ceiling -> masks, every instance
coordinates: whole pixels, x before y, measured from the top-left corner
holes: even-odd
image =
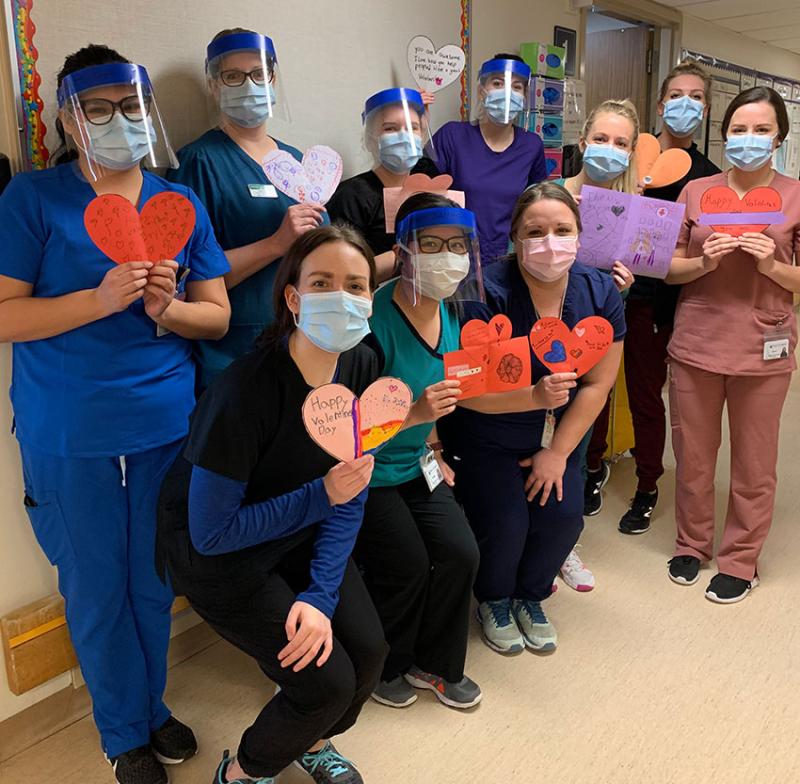
[[[662,4],[678,9],[690,15],[704,19],[747,36],[800,54],[800,2],[796,0],[657,0]],[[759,9],[759,13],[753,13],[755,7]]]

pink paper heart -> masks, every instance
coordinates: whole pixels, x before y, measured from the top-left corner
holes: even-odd
[[[331,198],[342,177],[342,158],[336,151],[327,146],[317,145],[309,148],[304,155],[302,162],[298,162],[291,154],[283,150],[277,150],[268,154],[262,161],[262,167],[267,177],[276,188],[299,203],[307,202],[325,204]]]

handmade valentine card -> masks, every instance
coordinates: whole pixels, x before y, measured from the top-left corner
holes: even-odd
[[[117,194],[106,194],[95,197],[84,210],[84,224],[88,234],[97,247],[117,264],[135,261],[158,261],[177,258],[190,238],[194,229],[196,217],[194,206],[187,198],[176,192],[164,191],[149,199],[139,213],[129,200]]]
[[[750,190],[742,199],[729,186],[715,186],[705,191],[700,202],[701,213],[697,224],[710,226],[714,231],[737,237],[747,232],[764,232],[770,225],[784,223],[786,218],[782,210],[782,198],[778,191],[770,187],[760,187]]]
[[[372,383],[359,398],[343,385],[334,383],[321,386],[311,391],[303,404],[302,415],[305,427],[311,437],[321,448],[340,461],[349,461],[368,453],[377,451],[399,432],[409,414],[412,402],[412,391],[403,381],[392,377],[381,377]]]
[[[276,150],[268,154],[262,161],[262,167],[267,177],[276,188],[299,203],[312,203],[325,204],[334,193],[342,177],[342,158],[336,151],[327,146],[318,145],[308,148],[300,163],[291,154],[283,150]]]
[[[409,68],[414,79],[420,89],[434,93],[443,89],[458,79],[465,67],[466,59],[464,51],[456,45],[446,45],[437,50],[429,37],[419,34],[410,40],[407,50],[407,59]]]
[[[591,186],[583,186],[581,190],[580,212],[583,229],[579,238],[578,262],[601,269],[612,269],[615,261],[619,260],[636,275],[663,279],[668,273],[685,212],[685,205]]]
[[[544,318],[535,323],[530,334],[530,343],[537,358],[554,373],[565,372],[574,372],[580,377],[592,369],[606,354],[613,340],[614,335],[613,328],[607,320],[597,316],[582,318],[571,331],[559,318]]]
[[[691,158],[685,150],[673,148],[662,152],[659,141],[654,135],[643,133],[638,137],[635,155],[638,176],[645,189],[662,187],[676,182],[684,177],[689,171],[691,167]]]
[[[457,191],[449,190],[453,180],[450,175],[439,175],[433,178],[421,173],[409,175],[401,187],[384,188],[383,192],[386,230],[390,234],[395,232],[396,215],[400,207],[408,198],[417,193],[433,193],[445,196],[455,202],[463,208],[465,204],[465,195],[463,191]]]

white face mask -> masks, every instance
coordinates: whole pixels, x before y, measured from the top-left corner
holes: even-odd
[[[437,253],[430,254],[418,253],[414,255],[412,262],[416,270],[419,293],[423,296],[436,300],[442,300],[452,296],[457,290],[460,284],[468,274],[470,269],[470,259],[469,254],[459,254],[448,251],[442,251]]]

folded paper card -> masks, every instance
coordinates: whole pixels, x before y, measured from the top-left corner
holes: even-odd
[[[443,89],[458,79],[463,71],[466,63],[466,57],[464,52],[460,47],[450,44],[444,46],[437,50],[429,37],[419,34],[410,40],[407,50],[407,59],[409,68],[416,83],[423,90],[433,93]]]
[[[615,260],[621,261],[636,275],[663,279],[668,273],[685,212],[685,205],[584,185],[581,191],[580,213],[583,226],[577,258],[580,263],[603,269],[612,269]]]
[[[301,163],[285,150],[276,150],[266,155],[262,162],[262,167],[267,177],[276,188],[299,203],[312,203],[325,204],[334,193],[342,177],[342,157],[334,150],[328,146],[317,145],[308,148]]]
[[[737,237],[747,232],[764,232],[770,225],[784,223],[786,218],[782,210],[782,198],[778,191],[770,187],[760,187],[752,189],[742,198],[728,186],[715,186],[705,191],[700,202],[701,214],[698,220],[699,225],[709,225],[714,231]]]
[[[396,215],[401,205],[411,196],[417,193],[433,193],[445,196],[455,202],[463,208],[465,204],[465,195],[463,191],[455,191],[449,190],[453,180],[451,176],[444,174],[431,178],[423,173],[409,175],[402,186],[385,188],[383,192],[386,231],[391,234],[395,232]]]
[[[572,330],[559,318],[544,318],[535,323],[530,334],[530,343],[537,358],[554,373],[574,372],[580,377],[589,371],[604,357],[613,341],[614,332],[610,323],[601,317],[591,316],[579,321]]]
[[[635,154],[638,178],[645,188],[657,188],[672,184],[683,178],[689,171],[691,167],[691,158],[685,150],[674,148],[662,152],[659,140],[650,133],[641,133],[638,138]]]
[[[372,383],[359,398],[343,385],[334,383],[321,386],[311,391],[303,404],[302,415],[305,427],[312,439],[323,449],[338,460],[346,462],[381,448],[399,432],[409,414],[412,402],[412,391],[403,381],[392,377],[381,377]]]

